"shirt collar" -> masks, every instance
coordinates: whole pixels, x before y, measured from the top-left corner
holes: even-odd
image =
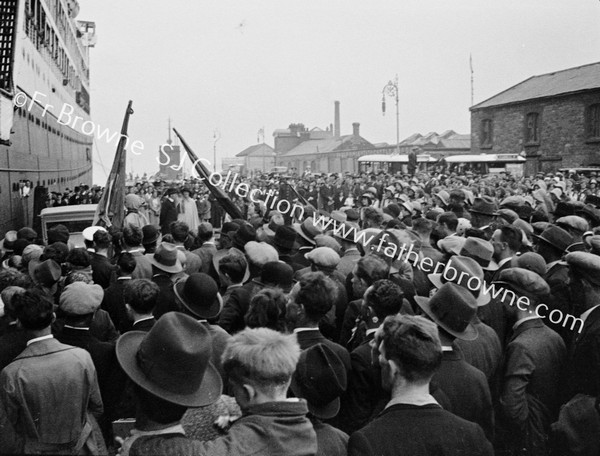
[[[433,404],[439,405],[435,398],[429,394],[421,396],[411,396],[409,395],[405,396],[401,396],[393,398],[386,404],[386,409],[394,405],[399,404],[406,404],[418,406],[422,406],[426,405]]]
[[[551,262],[547,264],[547,266],[546,271],[550,271],[550,270],[552,267],[560,262],[560,260],[556,260],[556,261]]]
[[[293,331],[294,334],[296,334],[300,332],[313,331],[317,330],[318,332],[319,328],[317,327],[313,328],[303,327],[298,327],[300,328],[295,328]]]
[[[139,322],[149,320],[155,318],[152,316],[146,316],[148,317],[143,317],[138,319],[134,321],[133,325],[137,324]]]
[[[126,276],[122,277],[119,277],[118,276],[117,281],[122,280],[132,280],[132,277],[130,276]]]
[[[238,283],[240,284],[233,284],[228,286],[227,289],[227,290],[235,288],[242,287],[243,285],[243,283]]]
[[[28,346],[36,342],[43,341],[43,340],[50,339],[54,337],[51,333],[47,335],[35,338],[29,340],[26,345]]]
[[[368,336],[373,333],[377,331],[380,328],[370,328],[372,329],[367,329],[365,335]]]
[[[580,315],[580,318],[584,324],[586,320],[593,310],[597,308],[600,305],[597,305],[589,309]]]
[[[498,262],[498,266],[501,267],[508,262],[510,262],[512,259],[512,257],[507,257],[509,258],[506,258]]]
[[[531,316],[525,317],[524,318],[517,320],[517,322],[513,325],[512,329],[514,330],[519,326],[525,322],[530,320],[539,319],[540,317],[536,315]]]
[[[75,329],[73,330],[89,331],[89,327],[77,327],[65,324],[63,327],[66,328]]]
[[[453,347],[449,346],[442,346],[442,352],[449,352],[454,351]]]

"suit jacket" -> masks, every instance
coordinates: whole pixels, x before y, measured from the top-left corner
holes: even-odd
[[[317,443],[317,451],[316,456],[346,456],[349,437],[346,433],[328,424],[322,422],[315,418],[310,418],[316,433]]]
[[[512,426],[510,430],[516,449],[526,447],[529,455],[547,455],[545,442],[550,425],[557,417],[558,407],[558,397],[561,370],[567,356],[565,344],[558,334],[546,326],[540,318],[524,321],[514,331],[506,350],[506,363],[501,400],[502,408],[508,423]]]
[[[512,262],[513,261],[509,260],[500,266],[496,271],[485,271],[484,278],[488,283],[499,280],[499,276],[502,271],[504,270],[512,267]]]
[[[244,318],[249,308],[251,298],[251,294],[247,287],[243,286],[241,287],[237,286],[232,288],[228,288],[223,297],[223,308],[219,316],[218,325],[230,334],[234,334],[240,331],[246,327]]]
[[[580,393],[596,397],[600,394],[600,306],[594,309],[588,316],[583,326],[581,333],[576,335],[572,347],[565,373],[565,380],[562,384],[566,392],[562,402],[566,402],[578,393]]]
[[[88,412],[98,416],[102,413],[103,407],[100,391],[93,362],[88,352],[82,349],[62,344],[53,338],[32,343],[10,364],[0,374],[0,415],[5,417],[15,431],[24,441],[9,443],[2,441],[2,450],[15,453],[19,452],[32,453],[41,448],[48,452],[59,453],[58,449],[72,448],[81,436],[88,422],[87,416]],[[2,431],[0,439],[6,438],[6,434]]]
[[[303,268],[312,266],[309,260],[305,258],[306,254],[314,249],[314,246],[304,246],[299,248],[298,252],[294,255],[292,257],[292,262],[299,265]]]
[[[444,351],[440,368],[433,377],[432,382],[436,383],[447,396],[450,401],[452,412],[463,419],[479,424],[490,441],[493,441],[494,429],[494,417],[490,390],[485,375],[465,361],[459,351]]]
[[[187,250],[186,250],[184,246],[179,246],[176,248],[184,253],[186,258],[185,263],[184,272],[189,275],[190,274],[200,272],[202,265],[202,261],[199,256]]]
[[[109,259],[102,255],[95,253],[90,253],[90,264],[92,268],[92,278],[95,284],[101,285],[104,290],[110,285],[112,280],[116,273],[116,267],[110,263]]]
[[[119,278],[105,290],[103,299],[101,305],[101,309],[105,310],[109,314],[112,321],[117,330],[122,334],[131,329],[132,323],[129,319],[126,309],[123,294],[125,283],[131,279],[125,278]]]
[[[350,355],[346,349],[340,345],[327,339],[323,336],[318,328],[307,330],[296,332],[297,341],[302,351],[320,343],[327,345],[340,359],[346,368],[348,374],[351,370],[351,364]]]
[[[207,274],[210,272],[210,268],[212,264],[212,259],[214,254],[218,251],[214,243],[204,243],[201,247],[192,251],[195,254],[200,258],[202,263],[200,271]]]
[[[344,277],[344,278],[348,276],[352,271],[356,265],[356,264],[361,257],[360,252],[356,249],[352,249],[345,252],[340,261],[336,267],[336,270],[340,272]]]
[[[14,329],[0,337],[0,371],[8,365],[26,348],[26,344],[29,338],[26,332],[22,330]]]
[[[129,252],[134,258],[136,262],[136,267],[131,275],[133,279],[151,279],[153,274],[152,267],[149,258],[145,256],[141,249],[137,250],[138,249]]]
[[[572,305],[569,287],[570,283],[569,272],[569,267],[566,263],[558,262],[549,269],[544,277],[550,288],[550,295],[546,302],[549,308],[548,314],[556,309],[560,310],[563,314],[575,314]],[[553,324],[550,319],[546,319],[545,323],[563,337],[566,345],[572,340],[573,333],[569,327],[564,327],[560,324]]]
[[[431,404],[420,406],[405,404],[396,404],[387,408],[372,422],[362,429],[352,434],[348,444],[348,456],[395,456],[400,455],[423,456],[490,456],[494,454],[491,444],[486,438],[480,426],[456,416],[442,408],[437,404]]]
[[[201,321],[210,334],[212,342],[212,354],[211,361],[220,373],[225,385],[227,385],[227,379],[223,370],[221,359],[221,357],[226,347],[227,343],[232,337],[232,336],[219,326],[210,324],[205,321]]]
[[[153,313],[154,317],[158,319],[164,314],[170,311],[181,311],[180,306],[173,291],[173,282],[171,278],[168,274],[159,273],[152,276],[152,281],[158,285],[160,290],[157,300],[157,304]]]
[[[496,332],[489,326],[480,321],[473,323],[478,331],[478,335],[477,339],[470,341],[456,339],[454,345],[459,348],[466,362],[467,362],[484,373],[490,384],[498,372],[502,358],[502,346]]]
[[[144,319],[137,322],[132,325],[131,330],[149,332],[156,323],[156,319],[154,318],[146,318],[148,319]]]
[[[165,198],[162,203],[161,207],[159,220],[159,224],[161,228],[162,235],[170,234],[170,224],[178,219],[178,211],[175,203],[168,198]]]

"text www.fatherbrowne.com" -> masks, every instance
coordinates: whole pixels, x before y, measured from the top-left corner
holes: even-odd
[[[313,225],[324,231],[331,230],[336,236],[347,239],[353,239],[354,243],[369,246],[370,250],[382,251],[384,255],[396,261],[403,261],[421,270],[427,274],[435,274],[442,273],[443,278],[448,282],[455,282],[461,284],[465,284],[470,291],[484,295],[490,295],[491,299],[498,300],[504,304],[509,297],[511,306],[516,305],[519,310],[529,313],[543,319],[548,318],[551,323],[567,328],[570,323],[570,330],[576,330],[581,333],[583,326],[583,320],[572,315],[563,313],[560,309],[554,309],[548,313],[549,307],[543,303],[537,304],[534,310],[530,310],[531,303],[528,297],[524,296],[519,297],[511,290],[498,286],[494,283],[488,283],[478,277],[464,277],[468,273],[460,272],[451,266],[452,258],[446,264],[439,261],[436,265],[431,258],[421,256],[414,248],[413,244],[398,246],[387,243],[384,249],[385,236],[381,237],[379,244],[375,246],[370,245],[375,236],[348,224],[342,223],[323,215],[313,218]]]

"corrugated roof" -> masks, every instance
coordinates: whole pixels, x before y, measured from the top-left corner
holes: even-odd
[[[346,135],[339,138],[330,138],[310,140],[305,141],[289,151],[283,154],[283,156],[293,156],[319,153],[325,153],[333,151],[346,141],[352,137],[352,135]]]
[[[274,154],[274,149],[270,146],[267,144],[262,143],[264,144],[259,144],[251,146],[245,149],[239,153],[234,156],[239,157],[244,157],[249,155],[255,152],[257,152],[264,148],[267,150],[262,151],[266,154]]]
[[[472,107],[471,110],[513,103],[534,99],[593,89],[600,89],[600,62],[590,64],[555,72],[532,77],[486,100]]]

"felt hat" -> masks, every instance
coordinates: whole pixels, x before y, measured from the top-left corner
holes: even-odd
[[[181,262],[178,257],[178,249],[174,244],[163,242],[157,248],[154,254],[147,254],[145,255],[152,265],[165,272],[174,274],[183,271],[183,267]]]
[[[586,252],[574,252],[566,254],[565,261],[570,265],[571,269],[575,274],[583,276],[588,281],[596,287],[600,287],[600,256]]]
[[[316,226],[312,217],[309,217],[301,223],[294,223],[293,228],[297,234],[309,243],[315,246],[315,237],[323,232]]]
[[[521,268],[510,268],[500,271],[499,279],[493,283],[506,287],[519,295],[538,299],[542,299],[550,294],[550,288],[544,279],[539,275],[533,271]]]
[[[234,247],[228,249],[222,249],[215,252],[212,258],[213,267],[214,267],[216,271],[220,274],[220,263],[223,258],[230,255],[235,255],[243,257],[246,261],[246,270],[242,281],[243,283],[247,282],[250,276],[249,266],[246,257],[242,251]]]
[[[450,195],[447,191],[443,190],[440,190],[439,192],[432,194],[435,196],[439,198],[442,202],[442,204],[447,206],[449,202]]]
[[[514,222],[519,218],[518,214],[514,211],[510,209],[506,208],[502,208],[500,209],[493,214],[503,219],[510,224]]]
[[[49,288],[59,281],[62,271],[60,265],[53,260],[49,259],[35,265],[33,272],[32,278],[34,282]]]
[[[332,248],[326,247],[318,247],[309,252],[305,254],[305,258],[319,267],[325,269],[329,269],[333,270],[338,265],[340,261],[340,257]]]
[[[143,237],[142,244],[144,245],[151,244],[157,241],[160,235],[159,229],[153,225],[149,224],[142,227],[142,231]]]
[[[98,231],[103,231],[107,232],[107,230],[103,227],[96,225],[95,226],[91,226],[84,229],[82,233],[83,238],[88,242],[92,242],[94,234]]]
[[[347,218],[347,222],[357,222],[359,219],[359,213],[357,210],[353,209],[348,209],[345,211]]]
[[[572,242],[572,237],[567,231],[557,226],[551,225],[543,231],[541,235],[537,235],[533,234],[532,236],[541,241],[547,244],[560,252],[564,252],[567,248]]]
[[[436,324],[455,337],[462,340],[475,340],[478,335],[478,331],[472,323],[472,320],[477,313],[477,305],[476,300],[470,291],[466,288],[454,283],[448,282],[441,286],[435,294],[430,298],[415,296],[414,298],[418,305]]]
[[[320,419],[331,419],[339,413],[340,405],[340,396],[347,390],[347,376],[344,364],[332,349],[326,345],[320,343],[302,351],[289,388],[296,396],[306,399],[310,413]]]
[[[589,204],[595,207],[596,208],[600,208],[600,197],[595,195],[587,195],[585,199],[585,204]]]
[[[219,373],[210,361],[212,353],[212,338],[205,326],[187,315],[177,312],[168,312],[159,319],[149,332],[135,331],[127,332],[118,339],[116,346],[117,359],[125,372],[132,381],[150,393],[171,403],[189,407],[202,407],[213,403],[220,397],[222,390],[222,381]]]
[[[335,230],[333,230],[333,238],[340,239],[352,243],[356,243],[356,235],[359,230],[357,226],[354,226],[347,222],[345,224],[341,224],[337,226]]]
[[[289,293],[294,284],[293,277],[294,272],[292,267],[286,263],[277,260],[275,261],[271,261],[265,264],[261,272],[261,280],[256,282],[263,286],[266,284],[272,284],[282,289],[285,293]]]
[[[481,197],[475,197],[473,204],[469,210],[469,212],[484,215],[493,216],[497,210],[496,201],[492,197],[486,196]]]
[[[273,243],[278,247],[291,250],[295,247],[296,232],[291,226],[284,225],[277,228],[274,239]]]
[[[179,192],[180,191],[176,188],[170,187],[172,188],[167,189],[165,193],[166,196],[170,196],[174,194],[178,194]]]
[[[439,240],[437,243],[438,248],[443,252],[448,253],[453,253],[457,255],[459,254],[461,250],[465,243],[466,239],[461,236],[448,236]]]
[[[520,268],[529,270],[534,272],[543,277],[547,271],[547,266],[545,261],[543,257],[537,253],[531,252],[526,252],[521,255],[514,256],[511,261],[511,267],[516,268]]]
[[[243,249],[245,244],[251,241],[256,241],[256,230],[249,224],[245,223],[237,230],[236,230],[232,237],[232,242],[235,247],[239,249]]]
[[[217,317],[221,311],[223,305],[223,301],[215,281],[212,277],[204,273],[193,273],[187,277],[177,281],[173,287],[175,295],[187,310],[199,318],[204,319],[211,319]]]
[[[29,227],[23,227],[17,231],[17,239],[24,239],[30,242],[30,243],[34,242],[37,238],[37,232],[31,228]]]
[[[339,210],[335,210],[331,212],[331,219],[332,219],[340,223],[342,223],[346,222],[347,218],[347,216],[345,212]]]
[[[429,274],[428,278],[437,289],[441,288],[443,284],[449,282],[456,283],[461,286],[472,291],[474,296],[476,296],[476,302],[477,306],[482,306],[488,304],[491,299],[490,295],[483,292],[484,288],[483,286],[484,274],[483,270],[479,264],[473,259],[465,256],[454,256],[446,263],[443,273]],[[478,280],[473,280],[475,278]]]
[[[69,240],[70,234],[66,226],[61,224],[58,224],[53,226],[47,230],[47,236],[48,244],[52,244],[56,242],[62,242],[67,244]]]
[[[399,217],[400,213],[401,213],[401,209],[399,205],[395,203],[390,203],[390,204],[386,206],[383,210],[384,213],[390,215],[395,218]]]
[[[257,266],[262,266],[268,262],[278,260],[278,253],[276,249],[271,245],[265,242],[250,241],[243,247],[249,262]]]
[[[333,237],[328,235],[320,234],[315,237],[315,243],[316,247],[328,247],[334,250],[337,254],[341,254],[341,246],[339,242]]]
[[[64,288],[60,296],[60,309],[64,312],[71,315],[87,315],[95,312],[101,305],[104,295],[104,291],[100,285],[77,281],[70,284]]]
[[[17,231],[13,230],[9,231],[7,231],[4,238],[3,239],[0,243],[0,248],[1,248],[8,252],[12,252],[14,247],[14,244],[17,239]]]
[[[593,227],[600,225],[600,209],[598,209],[594,206],[590,204],[586,204],[581,208],[576,210],[574,213],[588,219]]]

